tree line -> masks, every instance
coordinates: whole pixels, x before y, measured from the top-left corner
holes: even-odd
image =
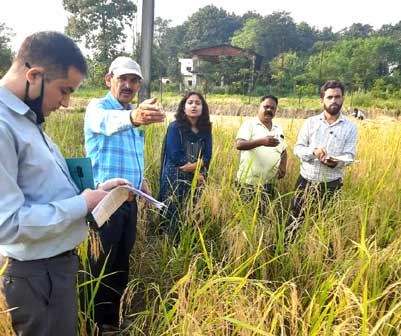
[[[266,87],[278,94],[311,94],[316,93],[317,88],[329,78],[337,78],[344,82],[349,90],[358,91],[372,90],[378,94],[401,94],[401,21],[394,25],[387,24],[376,30],[369,24],[355,23],[335,33],[330,26],[318,29],[305,22],[295,23],[288,12],[280,11],[264,16],[254,12],[248,12],[241,16],[229,13],[223,9],[211,5],[202,8],[192,15],[181,25],[169,28],[169,22],[160,18],[156,19],[155,38],[154,77],[165,76],[179,80],[177,59],[191,55],[189,51],[198,48],[228,43],[234,46],[254,51],[263,57],[260,67],[252,74],[250,59],[221,57],[219,63],[204,63],[200,70],[203,74],[207,68],[209,80],[218,82],[221,77],[230,84],[225,90],[234,93],[245,93],[253,75],[255,79],[255,89],[259,95],[266,91]]]
[[[257,69],[253,69],[249,57],[220,57],[218,62],[202,61],[199,71],[202,75],[203,81],[211,86],[203,89],[232,93],[245,93],[252,89],[255,94],[260,95],[268,89],[277,94],[313,94],[322,83],[329,78],[337,78],[344,82],[348,90],[357,91],[371,91],[378,95],[390,95],[401,96],[401,21],[395,24],[386,24],[376,30],[369,24],[355,23],[337,32],[333,32],[331,26],[319,29],[304,22],[296,23],[288,12],[280,11],[264,16],[250,11],[240,16],[209,4],[188,17],[183,24],[172,27],[171,21],[158,17],[155,20],[152,62],[152,79],[156,81],[163,77],[167,77],[178,84],[182,80],[178,58],[191,57],[191,50],[228,43],[234,46],[253,51],[262,57]],[[63,0],[63,4],[68,16],[68,23],[65,32],[74,39],[84,44],[91,54],[88,60],[90,71],[88,85],[98,86],[103,83],[103,77],[108,65],[115,56],[123,54],[130,55],[139,60],[140,50],[140,36],[134,36],[131,50],[127,50],[127,27],[131,27],[135,24],[137,8],[132,0],[84,1]],[[9,45],[13,32],[0,22],[0,72],[7,68],[12,56]],[[228,85],[224,88],[214,88],[212,84],[220,82],[222,77]]]

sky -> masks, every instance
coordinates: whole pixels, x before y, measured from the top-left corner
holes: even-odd
[[[335,32],[349,26],[353,23],[371,24],[375,29],[379,28],[384,24],[395,24],[401,20],[401,0],[382,0],[378,1],[360,0],[336,0],[327,2],[320,0],[281,0],[277,1],[267,0],[155,0],[155,15],[171,21],[171,26],[182,24],[188,17],[200,8],[212,4],[229,12],[241,15],[249,10],[254,11],[264,16],[268,15],[275,11],[287,11],[296,23],[304,21],[310,25],[319,28],[331,26]],[[62,6],[62,0],[1,0],[0,23],[4,23],[16,33],[11,43],[13,50],[17,50],[24,38],[32,33],[43,30],[50,30],[63,31],[67,23],[67,15]],[[138,16],[141,12],[141,2],[147,0],[133,0],[139,5]],[[136,28],[140,29],[139,22]]]

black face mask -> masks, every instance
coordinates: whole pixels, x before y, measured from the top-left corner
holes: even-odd
[[[29,98],[29,89],[30,85],[29,81],[26,81],[24,103],[28,105],[32,111],[34,111],[37,117],[37,124],[40,124],[44,122],[44,117],[42,109],[43,100],[44,92],[44,78],[42,77],[41,87],[41,91],[40,96],[34,99]],[[31,68],[28,62],[24,64],[29,68]]]

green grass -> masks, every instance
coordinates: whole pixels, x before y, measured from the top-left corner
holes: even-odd
[[[209,177],[203,195],[197,204],[185,210],[181,243],[175,247],[157,233],[158,215],[154,209],[141,210],[138,225],[138,237],[132,253],[130,284],[125,296],[124,308],[135,320],[130,331],[131,335],[347,335],[397,335],[401,329],[401,227],[401,175],[399,155],[401,147],[401,126],[400,122],[368,121],[358,122],[359,134],[357,157],[360,161],[347,169],[342,196],[333,206],[310,214],[296,240],[284,250],[280,237],[293,185],[299,171],[299,162],[291,153],[302,120],[281,120],[290,146],[288,172],[286,177],[277,184],[281,197],[272,203],[266,214],[259,215],[255,202],[243,203],[233,185],[240,153],[234,148],[234,139],[239,123],[234,121],[228,125],[217,121],[213,125],[214,151]],[[83,156],[83,113],[53,113],[46,125],[46,130],[59,146],[65,156]],[[167,124],[146,126],[146,175],[156,195],[158,190],[161,144]]]

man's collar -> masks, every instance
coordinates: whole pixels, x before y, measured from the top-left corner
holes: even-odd
[[[31,110],[30,111],[30,107],[26,104],[18,97],[8,89],[5,87],[1,87],[0,85],[0,101],[1,101],[12,111],[20,115],[24,115],[36,123],[37,117],[35,113]]]
[[[339,122],[343,122],[345,119],[344,114],[340,111],[339,115],[336,121],[335,120],[332,124],[338,123]],[[321,121],[322,120],[327,122],[326,116],[325,115],[325,111],[323,111],[319,116]]]
[[[260,117],[255,117],[256,121],[257,120],[256,124],[262,125],[267,128],[267,126],[258,118]],[[276,127],[277,127],[277,125],[274,120],[273,118],[272,121],[272,129]]]

